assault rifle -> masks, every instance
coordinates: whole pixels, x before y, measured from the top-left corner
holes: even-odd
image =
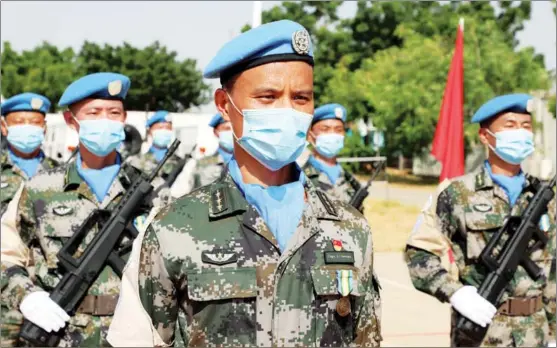
[[[62,278],[50,294],[50,298],[69,314],[73,316],[84,296],[107,264],[121,277],[126,262],[121,257],[131,250],[133,239],[137,236],[138,232],[133,225],[132,219],[137,215],[146,198],[154,190],[151,182],[157,175],[162,167],[179,146],[180,141],[175,139],[164,158],[147,178],[142,173],[131,185],[113,210],[96,210],[90,214],[74,235],[63,246],[57,255],[61,267],[66,271]],[[55,347],[63,335],[64,329],[49,333],[26,319],[21,327],[20,336],[33,345],[43,347]],[[73,256],[95,226],[100,224],[100,229],[79,257]],[[126,235],[131,235],[132,240],[119,251],[114,250]]]
[[[164,176],[163,175],[164,181],[165,182],[158,187],[157,187],[155,191],[158,194],[162,189],[166,187],[171,188],[172,186],[183,169],[188,160],[192,158],[190,154],[187,154],[184,158],[179,160],[176,165],[173,169],[168,175]]]
[[[550,182],[538,182],[536,192],[532,198],[522,216],[512,216],[508,218],[503,226],[489,241],[480,255],[480,262],[487,268],[488,273],[477,292],[496,307],[520,264],[532,279],[537,280],[543,275],[543,270],[534,263],[530,258],[531,253],[539,248],[543,248],[547,243],[548,239],[544,232],[538,228],[538,224],[543,214],[547,212],[547,206],[554,196],[553,187],[557,184],[555,175]],[[483,328],[457,313],[456,330],[456,340],[466,346],[479,346],[489,327]],[[509,237],[498,253],[501,240],[504,235]]]
[[[376,168],[371,177],[365,185],[360,187],[355,193],[350,200],[349,203],[351,205],[359,211],[361,212],[363,207],[363,202],[368,195],[370,186],[372,182],[378,174],[386,161],[382,160],[372,167]]]

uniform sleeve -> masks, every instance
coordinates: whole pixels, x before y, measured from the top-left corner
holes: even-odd
[[[367,242],[364,257],[364,261],[361,270],[360,284],[362,288],[361,297],[358,301],[359,305],[355,313],[356,320],[355,331],[355,336],[354,345],[360,347],[379,347],[382,339],[381,334],[381,303],[378,284],[373,268],[373,248],[371,231],[366,227]]]
[[[25,296],[32,292],[43,290],[34,284],[28,273],[28,269],[32,267],[30,256],[30,245],[31,241],[34,237],[34,231],[36,224],[32,200],[30,199],[28,190],[23,186],[20,197],[16,197],[11,201],[5,214],[2,218],[2,229],[1,238],[2,250],[1,275],[4,279],[2,282],[2,299],[9,309],[17,309]]]
[[[139,294],[143,307],[151,319],[153,326],[163,341],[167,344],[171,344],[174,338],[174,333],[178,310],[178,302],[176,296],[176,289],[165,266],[165,262],[159,242],[156,231],[160,225],[156,221],[147,230],[141,247],[141,251],[138,280],[139,284]]]
[[[446,267],[444,267],[439,256],[424,243],[424,247],[416,247],[416,245],[409,243],[406,248],[406,258],[410,276],[415,288],[430,295],[434,296],[442,302],[447,302],[454,292],[464,285],[455,277],[451,276]],[[453,203],[448,190],[444,190],[438,196],[436,205],[429,208],[429,212],[433,218],[427,220],[428,208],[424,210],[419,218],[413,234],[428,234],[437,238],[442,239],[444,235],[449,241],[454,237],[458,229],[458,224],[453,215]],[[456,244],[452,243],[446,250],[452,255],[458,254],[452,249]],[[459,265],[460,270],[465,265]],[[457,257],[457,262],[460,262]]]
[[[556,337],[555,336],[557,330],[556,321],[556,294],[557,290],[556,273],[556,255],[557,251],[556,242],[556,221],[555,217],[556,207],[556,201],[554,198],[548,208],[550,219],[550,227],[548,247],[549,255],[551,255],[551,265],[546,285],[543,292],[543,302],[549,324],[550,341],[555,341]]]

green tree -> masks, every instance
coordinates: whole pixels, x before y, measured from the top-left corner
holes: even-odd
[[[554,95],[548,99],[548,109],[554,117],[555,119],[556,117],[556,111],[557,113],[556,107],[557,109],[556,100],[556,96]]]
[[[449,37],[438,35],[428,37],[411,30],[412,25],[400,25],[394,33],[404,41],[401,47],[394,46],[377,52],[372,58],[364,59],[361,68],[353,72],[348,69],[350,61],[342,60],[330,82],[327,99],[335,100],[347,106],[350,112],[357,113],[353,106],[362,103],[370,104],[374,110],[371,116],[376,127],[385,130],[386,142],[386,154],[399,152],[408,157],[419,154],[430,145],[435,129],[454,45],[454,34]],[[533,48],[526,48],[515,52],[513,46],[505,40],[506,34],[495,20],[486,21],[467,16],[465,23],[464,77],[465,103],[464,107],[466,127],[465,134],[468,146],[476,140],[477,126],[470,125],[468,121],[477,108],[487,100],[497,95],[513,92],[527,92],[533,89],[544,89],[549,87],[549,75],[541,63],[534,58]],[[456,32],[457,16],[453,14],[453,31]]]
[[[179,60],[175,51],[169,51],[157,41],[143,49],[136,48],[127,43],[120,46],[112,46],[106,44],[102,47],[94,43],[85,42],[78,56],[78,67],[85,74],[103,71],[114,71],[119,72],[130,77],[132,84],[126,100],[127,109],[142,110],[165,109],[171,111],[182,111],[191,107],[204,104],[208,99],[209,87],[203,82],[201,71],[197,69],[195,60],[191,59]]]
[[[32,92],[44,95],[50,100],[53,106],[52,111],[56,109],[56,104],[67,86],[72,82],[76,75],[75,60],[75,54],[71,48],[60,50],[56,47],[46,42],[35,48],[18,53],[13,50],[10,43],[6,41],[3,43],[1,73],[3,79],[2,90],[3,95],[6,99],[18,93],[28,92]]]

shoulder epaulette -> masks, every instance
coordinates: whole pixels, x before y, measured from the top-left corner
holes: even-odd
[[[338,217],[338,214],[332,203],[328,197],[325,193],[319,190],[315,190],[318,197],[322,203],[328,214],[333,216]]]

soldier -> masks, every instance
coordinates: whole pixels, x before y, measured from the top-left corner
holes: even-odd
[[[118,298],[120,279],[109,265],[102,272],[81,302],[75,314],[71,317],[49,297],[49,292],[57,285],[63,271],[59,269],[57,255],[64,242],[73,235],[89,214],[97,209],[111,209],[115,207],[131,183],[142,172],[122,162],[116,149],[124,138],[124,124],[126,113],[123,103],[130,85],[130,80],[124,75],[112,73],[96,73],[81,78],[67,87],[58,104],[69,108],[64,113],[65,122],[79,133],[79,151],[74,161],[54,169],[38,173],[22,187],[20,199],[11,201],[8,212],[16,205],[14,211],[16,216],[9,219],[14,223],[24,248],[28,253],[27,259],[17,263],[6,262],[4,256],[8,251],[2,249],[2,268],[7,275],[1,297],[11,311],[18,308],[26,319],[47,331],[52,333],[63,330],[60,346],[87,346],[92,347],[107,346],[106,334]],[[3,228],[2,243],[7,238]]]
[[[541,219],[539,227],[550,239],[545,249],[532,252],[531,259],[544,270],[541,279],[536,281],[531,278],[522,267],[518,268],[503,298],[495,306],[479,295],[477,291],[486,275],[486,270],[479,262],[478,257],[492,234],[500,228],[508,215],[519,216],[523,213],[532,195],[531,190],[537,179],[521,170],[521,162],[534,151],[531,110],[532,97],[525,94],[513,94],[496,97],[485,104],[473,115],[472,122],[480,124],[480,141],[489,148],[488,160],[478,171],[443,183],[439,188],[437,196],[426,205],[415,226],[406,248],[407,263],[414,286],[444,302],[449,302],[452,307],[452,326],[457,312],[482,327],[490,326],[480,346],[522,346],[529,347],[546,345],[549,341],[555,347],[555,295],[556,291],[555,272],[555,199],[551,203],[547,213]],[[452,329],[452,346],[467,346],[467,342],[458,342]]]
[[[160,337],[166,345],[173,341],[178,311],[183,315],[181,334],[186,346],[216,345],[239,346],[378,346],[381,341],[379,315],[379,286],[372,269],[373,252],[371,231],[363,216],[345,203],[334,200],[314,187],[294,162],[304,148],[313,113],[313,55],[309,34],[299,23],[285,20],[263,25],[239,35],[220,50],[203,73],[205,78],[220,78],[222,87],[215,92],[215,103],[224,120],[232,122],[235,155],[228,163],[228,172],[215,182],[177,200],[162,210],[146,231],[142,244],[138,278],[139,296],[145,312],[149,315],[155,338],[143,343],[151,347]],[[137,317],[131,312],[129,319]]]
[[[58,162],[46,156],[41,148],[46,132],[46,122],[45,117],[50,107],[50,101],[44,96],[32,93],[22,93],[7,99],[1,106],[2,119],[0,123],[2,135],[8,139],[8,150],[1,155],[1,174],[2,178],[1,189],[0,215],[2,214],[22,182],[34,176],[37,172],[58,166]]]
[[[50,107],[50,101],[44,96],[32,93],[22,93],[7,99],[1,106],[2,119],[0,122],[2,134],[8,140],[8,149],[1,156],[1,188],[0,215],[2,215],[23,182],[34,176],[38,172],[58,166],[58,162],[46,156],[41,148],[46,130],[45,116]],[[23,319],[21,313],[16,309],[8,310],[6,305],[2,303],[1,337],[0,346],[4,347],[18,345],[19,327]],[[5,274],[3,272],[1,289],[7,286]]]
[[[233,137],[230,122],[223,119],[220,113],[217,113],[210,121],[209,126],[212,127],[215,135],[219,140],[219,147],[216,154],[212,156],[206,156],[197,161],[195,174],[194,175],[194,188],[198,188],[214,182],[221,176],[226,167],[226,165],[232,156],[233,148]]]
[[[148,129],[148,134],[152,141],[152,145],[148,150],[148,152],[128,157],[126,162],[143,171],[149,174],[165,156],[169,146],[173,137],[172,120],[168,111],[157,111],[147,120],[146,125]],[[153,182],[153,186],[157,188],[164,184],[167,179],[175,170],[180,172],[185,162],[178,155],[173,155],[165,164],[162,169],[158,178]],[[169,187],[173,183],[168,183]],[[171,195],[168,191],[166,195]]]
[[[354,194],[360,187],[358,181],[337,162],[337,156],[344,146],[345,129],[345,125],[347,114],[346,110],[341,104],[326,104],[316,109],[315,112],[308,138],[313,147],[313,152],[304,166],[304,170],[309,179],[318,187],[337,199],[348,202]]]

